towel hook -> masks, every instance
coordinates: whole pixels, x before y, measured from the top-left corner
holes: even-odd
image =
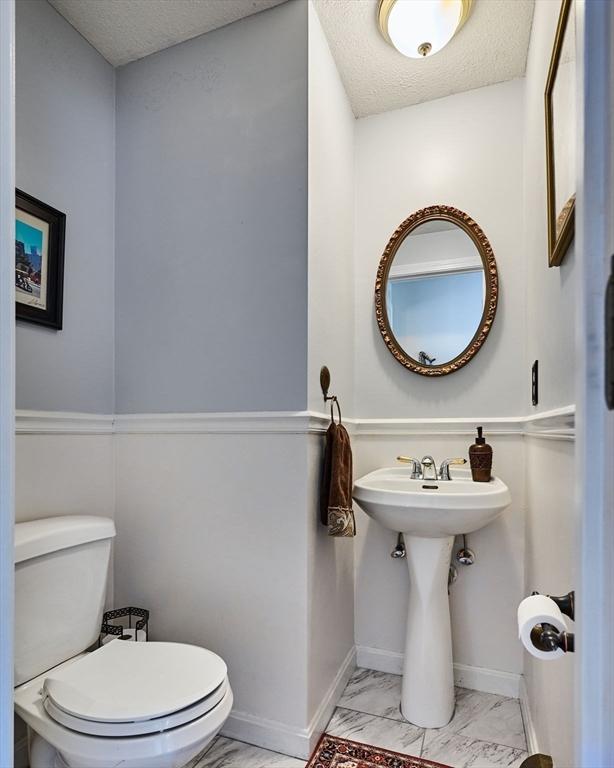
[[[338,418],[338,424],[342,424],[342,419],[340,406],[338,398],[336,395],[328,395],[331,379],[330,372],[327,366],[322,366],[320,373],[320,383],[323,394],[324,400],[326,402],[330,401],[331,422],[335,423],[334,416],[334,404],[337,408]]]
[[[341,411],[339,403],[337,396],[332,396],[328,398],[331,402],[330,408],[331,414],[331,420],[334,424],[333,407],[333,403],[337,406],[338,420],[339,426],[342,422]]]

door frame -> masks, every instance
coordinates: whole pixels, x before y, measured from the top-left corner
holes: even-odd
[[[14,490],[15,358],[14,237],[15,139],[14,122],[15,0],[1,0],[0,5],[0,412],[0,766],[13,766],[13,636],[14,614]]]
[[[578,137],[578,179],[576,251],[578,261],[577,314],[577,511],[579,543],[576,698],[576,764],[585,768],[611,768],[614,752],[614,459],[614,413],[607,412],[604,402],[604,334],[603,321],[604,291],[614,247],[614,55],[614,9],[611,3],[577,0],[577,24],[579,91],[583,96]],[[14,254],[14,120],[15,0],[1,0],[0,5],[0,515],[0,766],[13,766],[13,619],[14,587],[13,540],[14,518]]]
[[[614,760],[614,413],[606,410],[604,394],[604,306],[606,282],[610,272],[610,258],[614,251],[614,95],[614,57],[611,50],[614,39],[614,8],[611,2],[577,0],[578,92],[581,96],[578,137],[578,194],[576,242],[577,272],[577,363],[576,370],[577,414],[577,472],[578,594],[575,723],[576,765],[585,768],[611,768]]]

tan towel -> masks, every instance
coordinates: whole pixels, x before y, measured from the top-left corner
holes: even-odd
[[[352,505],[352,454],[349,436],[344,426],[333,422],[329,427],[326,433],[326,442],[320,504],[320,517],[323,524],[328,526],[330,536],[352,537],[356,535],[355,521]]]

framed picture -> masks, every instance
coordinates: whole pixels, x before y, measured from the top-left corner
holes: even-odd
[[[575,25],[573,0],[562,0],[547,80],[545,94],[546,157],[547,185],[548,261],[550,267],[560,266],[573,238],[575,210],[575,191],[576,95]]]
[[[58,330],[62,328],[65,214],[21,191],[16,189],[15,256],[15,280],[16,314],[17,319],[47,326]]]

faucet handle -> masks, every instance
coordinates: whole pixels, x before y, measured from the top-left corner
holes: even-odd
[[[439,480],[451,480],[449,469],[450,465],[463,465],[467,463],[467,460],[464,458],[449,458],[444,460],[441,464],[439,474]]]
[[[412,464],[412,468],[411,479],[420,479],[422,474],[421,471],[422,467],[420,462],[414,458],[403,456],[397,456],[397,461],[404,463]]]

